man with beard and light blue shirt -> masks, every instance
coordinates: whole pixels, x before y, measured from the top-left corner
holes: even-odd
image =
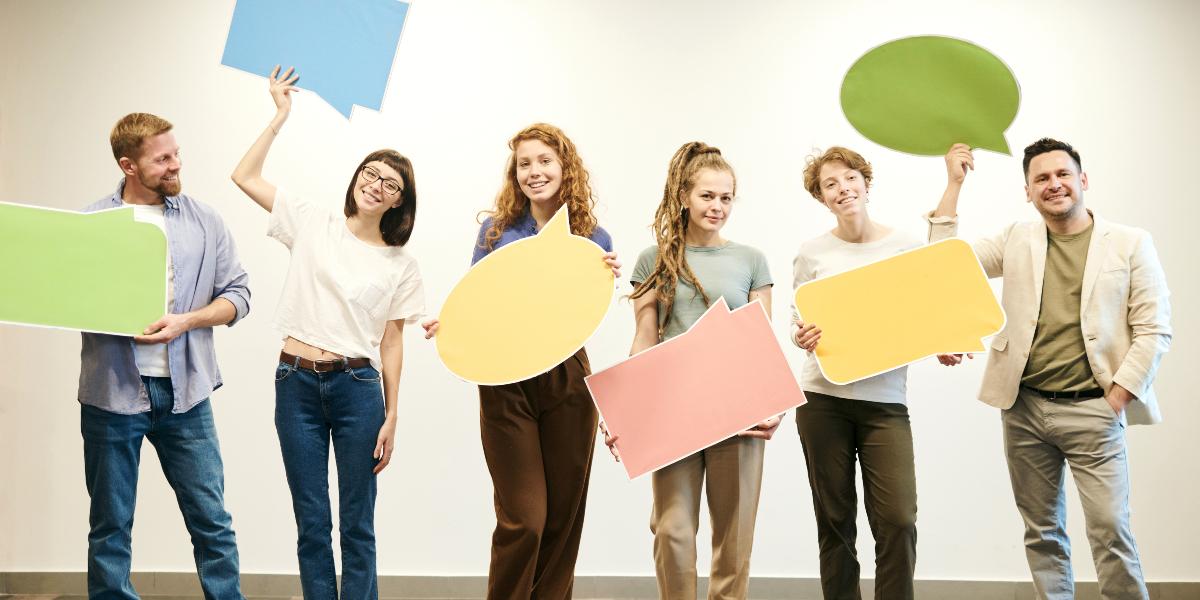
[[[167,120],[145,113],[132,113],[118,121],[110,137],[113,155],[125,176],[113,194],[83,209],[87,212],[133,205],[137,220],[155,223],[164,229],[168,244],[168,314],[146,328],[143,336],[133,337],[83,333],[79,391],[86,485],[91,499],[88,553],[88,591],[91,598],[138,598],[130,582],[132,529],[142,441],[147,438],[155,448],[167,480],[174,491],[192,541],[197,570],[205,599],[242,598],[239,580],[239,561],[231,518],[224,506],[223,467],[209,397],[222,383],[213,345],[213,326],[234,324],[249,311],[248,277],[238,261],[233,241],[216,211],[181,193],[179,149]]]

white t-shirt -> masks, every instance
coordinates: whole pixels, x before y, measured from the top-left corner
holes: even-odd
[[[840,273],[919,247],[925,243],[919,238],[898,230],[894,230],[882,239],[866,243],[853,243],[844,241],[829,232],[802,243],[794,262],[794,289],[807,281]],[[848,399],[893,403],[905,403],[907,367],[903,367],[846,385],[840,385],[829,382],[821,373],[815,357],[810,354],[802,369],[801,384],[802,389]]]
[[[134,343],[134,356],[136,365],[140,374],[144,376],[155,377],[170,377],[167,344],[144,344]],[[132,204],[121,202],[123,207],[133,207],[135,221],[154,224],[163,230],[165,236],[167,232],[165,218],[165,204],[150,205]],[[172,312],[174,302],[173,265],[168,245],[166,270],[167,278],[167,313]]]
[[[416,322],[424,311],[423,285],[416,261],[400,246],[377,247],[359,240],[349,229],[343,213],[307,202],[279,188],[275,197],[267,233],[290,249],[291,260],[274,324],[285,338],[289,336],[310,345],[351,358],[366,356],[377,370],[381,370],[379,346],[388,320],[402,320],[410,324]]]

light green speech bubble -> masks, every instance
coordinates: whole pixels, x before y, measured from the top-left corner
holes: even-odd
[[[841,91],[841,105],[848,120],[864,136],[886,147],[918,155],[941,156],[955,143],[962,142],[971,146],[1011,154],[1003,134],[1016,116],[1020,99],[1018,84],[1012,72],[1000,59],[983,48],[962,40],[938,36],[919,36],[895,40],[870,50],[851,66],[844,79]]]
[[[0,321],[122,335],[138,335],[166,313],[166,236],[157,225],[135,221],[133,207],[121,208],[87,214],[0,202]]]

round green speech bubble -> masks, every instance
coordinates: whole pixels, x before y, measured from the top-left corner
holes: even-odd
[[[918,155],[939,156],[945,154],[952,144],[962,142],[971,146],[1011,154],[1003,134],[1016,116],[1020,99],[1019,87],[1011,70],[997,57],[983,48],[962,40],[939,36],[919,36],[895,40],[870,50],[851,66],[844,79],[841,91],[841,105],[848,120],[864,136],[886,147]]]

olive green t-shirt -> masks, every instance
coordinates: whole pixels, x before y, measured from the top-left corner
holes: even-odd
[[[1048,241],[1040,310],[1038,322],[1029,356],[1022,379],[1024,385],[1047,391],[1079,391],[1098,387],[1088,362],[1080,323],[1082,282],[1093,226],[1089,226],[1085,231],[1071,235],[1061,235],[1048,232]]]
[[[746,305],[750,291],[773,284],[765,255],[755,248],[730,241],[719,247],[687,247],[684,255],[688,265],[702,286],[712,303],[722,296],[731,310]],[[709,308],[695,287],[681,278],[677,284],[672,313],[664,329],[663,340],[669,339],[686,331]],[[649,278],[653,272],[657,256],[657,246],[650,246],[640,253],[630,280],[636,286]]]

